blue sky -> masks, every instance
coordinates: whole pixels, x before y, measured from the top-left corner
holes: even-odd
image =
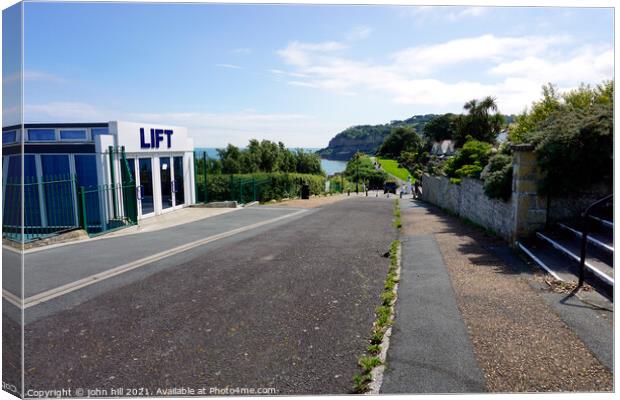
[[[471,98],[496,95],[502,113],[517,113],[539,97],[541,85],[550,81],[565,89],[613,78],[613,11],[609,9],[346,6],[160,4],[26,3],[24,10],[24,97],[26,122],[57,121],[103,121],[120,119],[188,126],[197,146],[218,147],[230,142],[243,146],[251,137],[281,140],[290,146],[323,147],[335,133],[354,124],[381,123],[425,113],[460,112],[463,103]],[[5,86],[10,83],[10,68],[4,68]],[[5,105],[5,119],[11,116]]]

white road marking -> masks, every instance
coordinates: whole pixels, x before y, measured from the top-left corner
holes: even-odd
[[[304,213],[309,211],[304,209],[289,214],[235,229],[205,238],[201,239],[143,258],[79,280],[45,291],[24,299],[23,306],[24,309],[34,306],[96,283],[160,260],[189,250],[202,245],[270,224]],[[19,307],[20,299],[10,292],[3,290],[3,298]],[[17,304],[13,302],[16,298],[18,300]]]
[[[21,308],[22,303],[22,299],[5,289],[2,289],[2,294],[3,298],[12,304],[19,308]]]

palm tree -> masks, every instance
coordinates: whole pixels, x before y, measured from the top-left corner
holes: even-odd
[[[492,142],[501,128],[501,122],[503,119],[498,112],[498,108],[496,98],[492,96],[487,96],[481,100],[473,99],[465,103],[463,107],[468,113],[461,122],[461,132],[460,136],[462,141],[467,135],[471,135],[475,139]],[[491,115],[492,111],[496,114]]]

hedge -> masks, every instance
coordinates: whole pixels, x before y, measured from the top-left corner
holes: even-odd
[[[229,174],[207,175],[206,202],[217,201],[234,200],[244,203],[255,201],[265,202],[278,199],[300,197],[302,184],[308,184],[311,196],[323,193],[325,186],[326,177],[319,175],[292,173],[257,173],[255,174]],[[204,175],[197,175],[197,202],[205,202],[205,196]]]

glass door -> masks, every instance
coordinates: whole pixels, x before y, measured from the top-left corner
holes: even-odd
[[[161,198],[162,210],[164,210],[173,207],[173,196],[172,187],[171,172],[170,157],[159,157],[160,165],[160,170],[161,192]]]
[[[184,179],[183,160],[183,156],[176,156],[173,158],[174,162],[174,183],[173,188],[175,199],[175,206],[183,205],[185,201],[184,200]]]
[[[139,158],[139,176],[140,180],[139,193],[139,205],[142,216],[154,213],[153,183],[152,174],[152,158]]]

